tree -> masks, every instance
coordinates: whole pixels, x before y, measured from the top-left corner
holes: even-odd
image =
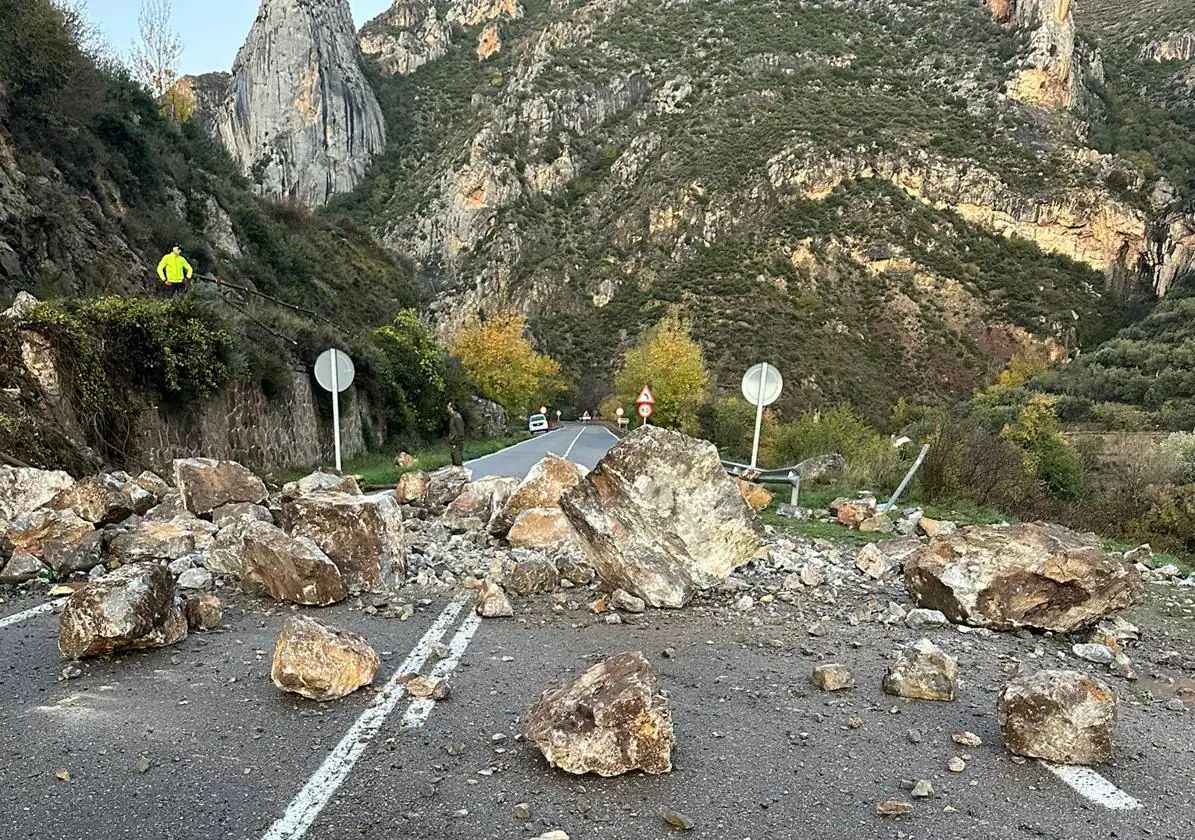
[[[172,11],[170,0],[144,0],[138,17],[140,41],[134,44],[130,56],[132,75],[160,100],[165,100],[168,93],[178,80],[177,62],[183,50],[182,41],[172,25],[171,17]],[[174,119],[179,118],[172,103],[167,101],[168,114]]]
[[[460,329],[455,338],[451,352],[460,359],[469,375],[483,394],[501,405],[513,416],[521,416],[542,402],[548,402],[563,390],[559,364],[548,356],[537,353],[526,336],[526,318],[517,312],[502,312],[482,321],[474,320]]]
[[[615,377],[615,397],[627,411],[631,411],[644,384],[651,385],[655,401],[652,423],[694,433],[698,430],[698,410],[708,397],[710,380],[701,348],[691,335],[689,326],[675,313],[669,313],[657,324],[646,332],[638,344],[626,352],[622,368]]]
[[[435,433],[443,418],[444,407],[450,398],[445,354],[414,310],[405,310],[398,313],[393,322],[374,331],[374,338],[384,357],[381,369],[383,385],[387,393],[387,418],[391,433],[396,436],[427,436]]]

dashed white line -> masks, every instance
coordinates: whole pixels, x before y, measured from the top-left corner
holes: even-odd
[[[569,459],[568,458],[576,444],[585,433],[586,429],[584,427],[572,441],[562,456],[565,459]]]
[[[435,665],[430,674],[431,680],[444,680],[456,669],[470,641],[476,632],[482,620],[476,613],[471,613],[459,629],[449,645],[449,655]],[[412,702],[406,711],[401,722],[402,728],[419,728],[426,722],[435,705],[436,700],[429,698],[421,698]]]
[[[1077,766],[1059,765],[1044,761],[1039,761],[1043,766],[1085,798],[1112,810],[1124,811],[1142,809],[1143,804],[1090,768]]]
[[[293,840],[304,835],[347,777],[370,742],[381,728],[385,720],[406,694],[401,682],[404,676],[420,670],[428,660],[434,647],[452,625],[463,607],[463,598],[450,603],[416,645],[385,686],[378,698],[361,715],[289,805],[283,815],[263,836],[263,840]]]
[[[40,604],[34,607],[17,614],[0,619],[0,629],[17,624],[35,616],[50,611],[64,603],[68,599],[62,598]]]

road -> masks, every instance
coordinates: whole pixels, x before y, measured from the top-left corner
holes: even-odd
[[[223,626],[167,649],[82,662],[78,677],[63,680],[54,609],[39,608],[45,594],[12,596],[0,607],[0,836],[36,840],[145,840],[339,840],[346,837],[506,840],[563,829],[572,840],[661,840],[678,834],[658,816],[663,806],[683,812],[697,823],[692,836],[721,840],[921,838],[928,840],[1191,840],[1195,814],[1190,788],[1195,769],[1194,709],[1168,709],[1167,675],[1191,682],[1195,669],[1195,630],[1188,591],[1153,587],[1148,602],[1126,616],[1146,631],[1141,649],[1131,649],[1143,677],[1139,683],[1110,679],[1121,700],[1116,753],[1098,776],[1141,803],[1140,810],[1113,810],[1083,797],[1038,763],[1016,761],[1002,748],[994,714],[996,692],[1018,664],[1045,667],[1069,651],[1070,638],[1025,634],[984,635],[946,627],[927,635],[958,658],[963,681],[955,703],[895,699],[881,692],[880,680],[890,653],[921,635],[865,617],[904,595],[899,583],[867,582],[840,591],[837,602],[757,603],[752,610],[735,609],[738,592],[705,594],[683,611],[652,611],[609,626],[584,608],[593,592],[515,599],[516,619],[479,621],[456,591],[405,586],[398,599],[416,608],[405,622],[387,608],[372,616],[358,599],[305,614],[364,635],[383,656],[376,685],[338,702],[319,704],[277,691],[268,678],[272,648],[281,623],[297,610],[225,589]],[[654,664],[672,703],[677,740],[671,775],[576,778],[552,769],[520,735],[524,713],[547,686],[623,650],[642,650]],[[606,431],[571,427],[479,462],[481,475],[529,463],[549,450],[592,462]],[[437,703],[408,700],[387,681],[409,669],[444,676],[454,686],[450,698]],[[845,692],[825,695],[808,680],[812,666],[833,660],[850,667],[858,684]],[[875,805],[891,797],[915,802],[914,813],[897,821],[875,816]],[[911,801],[907,787],[916,779],[932,779],[934,798]],[[984,745],[968,750],[950,739],[960,729],[976,732]],[[811,636],[809,625],[825,615],[829,632]],[[446,660],[426,655],[437,642],[451,648]],[[968,758],[962,774],[946,769],[955,755]],[[520,802],[530,806],[529,820],[515,817]]]
[[[567,458],[591,469],[618,440],[618,436],[602,425],[568,423],[552,431],[535,437],[499,452],[470,461],[466,464],[473,472],[473,480],[494,476],[523,478],[535,464],[548,454],[553,454]]]

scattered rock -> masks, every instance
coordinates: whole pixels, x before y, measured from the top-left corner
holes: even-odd
[[[921,639],[903,650],[898,658],[889,668],[883,680],[883,688],[888,694],[913,699],[948,701],[953,700],[957,688],[958,670],[956,661],[927,639]]]
[[[175,484],[179,491],[186,510],[199,516],[208,516],[216,509],[226,504],[243,502],[260,504],[267,499],[268,493],[262,480],[239,463],[231,461],[220,461],[208,458],[176,459],[173,464]]]
[[[215,595],[203,593],[190,596],[185,603],[184,612],[188,625],[191,630],[203,631],[215,629],[219,624],[222,618],[222,603]]]
[[[442,508],[452,503],[463,490],[470,480],[471,474],[467,468],[450,466],[439,469],[428,475],[428,486],[425,498],[425,503],[434,508]]]
[[[564,513],[558,508],[534,508],[522,512],[510,528],[506,538],[510,546],[544,550],[553,550],[575,544],[577,540],[577,535]]]
[[[931,780],[927,779],[919,779],[910,793],[913,798],[929,798],[933,796],[935,792]]]
[[[660,811],[662,819],[672,827],[685,831],[689,831],[695,828],[696,824],[692,819],[683,813],[667,807],[662,807]]]
[[[643,613],[646,609],[646,603],[641,599],[621,589],[617,589],[609,595],[608,604],[611,609],[618,610],[635,614]]]
[[[950,622],[942,612],[935,610],[918,608],[909,611],[904,618],[904,622],[910,629],[921,631],[948,626]]]
[[[65,577],[77,572],[87,572],[104,562],[104,542],[105,532],[97,530],[88,533],[76,540],[51,540],[43,544],[43,562],[52,569],[59,578]]]
[[[152,471],[144,471],[137,476],[133,480],[135,484],[153,496],[159,502],[174,490],[168,482]]]
[[[1103,665],[1112,665],[1116,658],[1116,652],[1109,647],[1103,644],[1076,644],[1072,646],[1072,652],[1078,657],[1087,661]]]
[[[529,559],[517,563],[506,579],[505,585],[507,590],[517,595],[524,596],[551,592],[557,588],[559,581],[559,574],[554,564],[546,559]]]
[[[891,534],[895,532],[895,525],[887,514],[883,513],[877,513],[860,522],[857,529],[862,533],[876,533]]]
[[[561,506],[578,533],[589,559],[609,588],[623,588],[655,607],[684,607],[696,590],[709,588],[755,557],[762,545],[763,527],[721,465],[717,449],[712,444],[655,426],[643,426],[614,446],[588,476],[561,496]]]
[[[284,499],[315,495],[322,493],[339,493],[354,496],[363,495],[356,477],[339,475],[332,473],[320,471],[316,471],[295,482],[291,482],[284,485],[281,494]]]
[[[744,500],[757,513],[766,509],[774,500],[774,494],[761,485],[738,478],[734,480]]]
[[[503,589],[492,580],[486,579],[477,590],[475,600],[475,609],[477,614],[484,618],[491,618],[512,617],[514,613],[510,602]]]
[[[253,522],[244,528],[241,559],[241,580],[246,591],[253,593],[265,593],[276,600],[311,606],[325,606],[344,600],[349,593],[337,565],[311,540],[291,536],[269,523]]]
[[[119,650],[164,647],[181,641],[187,634],[187,622],[176,602],[173,579],[165,566],[147,563],[122,567],[76,591],[66,602],[59,623],[59,648],[63,655],[75,659],[111,653]]]
[[[976,748],[982,745],[982,741],[979,736],[972,732],[968,731],[960,731],[952,734],[952,740],[959,745],[969,748]]]
[[[210,571],[204,568],[191,568],[181,573],[178,577],[177,584],[181,589],[198,590],[205,590],[210,588],[213,583],[213,577]]]
[[[967,766],[965,761],[961,758],[956,756],[951,758],[947,765],[950,772],[961,773],[965,771]]]
[[[570,555],[566,553],[557,558],[556,563],[561,578],[570,582],[575,586],[584,586],[590,583],[597,574],[591,565],[580,557]]]
[[[379,657],[362,636],[333,628],[306,617],[294,616],[285,621],[275,647],[270,679],[282,690],[299,694],[312,700],[325,701],[339,699],[374,681],[379,665]]]
[[[575,774],[595,773],[602,776],[614,776],[638,769],[650,774],[666,773],[672,770],[671,751],[675,741],[668,700],[660,693],[655,672],[641,652],[620,653],[590,668],[578,678],[545,692],[528,714],[526,735],[540,750],[551,765]]]
[[[119,523],[133,515],[142,516],[157,503],[156,497],[136,484],[126,474],[104,474],[84,479],[56,495],[47,506],[61,510],[72,510],[75,515],[97,527]]]
[[[1039,758],[1063,764],[1098,764],[1110,758],[1117,724],[1117,700],[1111,689],[1100,680],[1075,671],[1045,670],[1012,681],[999,696],[997,717],[1005,745],[1016,755]]]
[[[867,498],[852,500],[840,498],[832,502],[829,507],[829,512],[841,525],[852,528],[858,528],[862,522],[876,515],[876,503],[874,498]]]
[[[894,817],[906,815],[912,812],[913,808],[913,804],[897,800],[888,800],[878,805],[876,811],[877,815],[887,817]]]
[[[430,480],[428,474],[420,471],[405,473],[399,477],[396,488],[396,499],[401,505],[422,504],[427,500],[430,486]]]
[[[917,523],[917,532],[925,536],[932,538],[951,535],[957,530],[957,525],[953,522],[942,520],[936,520],[928,517],[922,516]]]
[[[151,561],[171,562],[204,550],[213,543],[217,528],[211,523],[187,514],[165,521],[145,519],[132,530],[118,535],[109,542],[109,554],[112,559],[123,564]]]
[[[491,477],[466,484],[458,496],[447,507],[443,515],[442,522],[449,528],[456,531],[477,531],[487,528],[492,520],[507,501],[517,485],[517,481],[511,478]]]
[[[506,536],[521,515],[535,509],[559,509],[562,494],[579,483],[586,473],[580,465],[555,455],[548,455],[532,468],[522,482],[520,482],[491,524],[491,532],[497,536]]]
[[[418,459],[414,456],[407,452],[401,451],[395,459],[395,466],[401,469],[408,470],[412,469],[418,465]]]
[[[836,691],[854,687],[855,683],[853,676],[849,669],[839,664],[832,663],[816,666],[812,672],[812,680],[824,691]]]
[[[16,552],[0,571],[0,583],[23,583],[34,579],[48,570],[39,559],[27,553]]]
[[[920,606],[938,609],[954,622],[1003,630],[1027,627],[1068,633],[1134,604],[1145,592],[1140,573],[1103,550],[1095,536],[1078,534],[1058,525],[1038,523],[1010,526],[976,526],[962,528],[950,535],[937,537],[905,565],[905,577],[911,593]]]
[[[309,539],[335,563],[350,590],[378,592],[402,582],[405,577],[406,551],[401,509],[394,498],[387,496],[356,496],[329,491],[285,501],[283,505],[283,520],[289,532],[296,537]]]

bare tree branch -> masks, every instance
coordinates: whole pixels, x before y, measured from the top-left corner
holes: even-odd
[[[183,49],[181,38],[173,28],[171,19],[172,9],[170,0],[144,0],[138,19],[140,35],[140,40],[134,44],[130,54],[131,70],[135,78],[161,100],[178,80],[177,64]]]

